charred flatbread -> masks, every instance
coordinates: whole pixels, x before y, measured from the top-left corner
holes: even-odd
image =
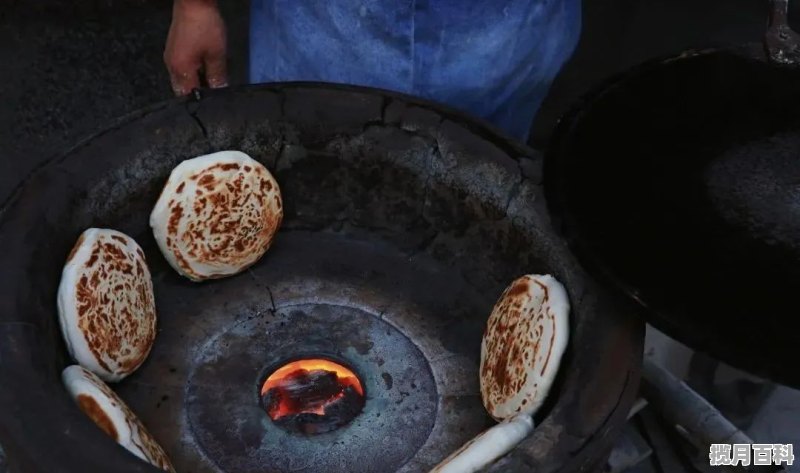
[[[152,282],[143,251],[131,237],[115,230],[91,228],[82,233],[72,250],[63,269],[57,300],[60,326],[69,352],[73,359],[105,380],[111,382],[118,381],[136,370],[144,361],[152,348],[156,331],[156,312]]]
[[[533,414],[542,404],[555,379],[568,338],[569,322],[569,301],[565,288],[550,275],[526,275],[514,281],[504,292],[496,304],[489,318],[481,346],[480,385],[484,406],[492,417],[498,420],[509,418],[518,414]]]
[[[99,378],[91,372],[77,365],[73,365],[66,368],[62,373],[62,380],[66,388],[81,410],[102,430],[119,444],[141,459],[159,468],[171,472],[175,471],[169,459],[164,451],[128,406]]]
[[[277,183],[265,166],[239,151],[223,151],[183,161],[173,170],[151,214],[150,222],[156,241],[169,264],[181,274],[194,281],[223,277],[239,273],[260,259],[270,246],[283,218],[281,194]]]

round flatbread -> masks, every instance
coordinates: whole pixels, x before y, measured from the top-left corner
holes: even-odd
[[[265,166],[239,151],[223,151],[183,161],[173,170],[151,214],[150,223],[156,240],[166,259],[176,271],[194,281],[223,277],[239,273],[260,259],[270,246],[283,218],[282,201],[278,184]]]
[[[494,419],[501,420],[519,414],[533,414],[542,404],[556,376],[562,356],[567,344],[569,327],[569,303],[566,291],[560,283],[549,275],[526,275],[514,281],[504,292],[496,304],[489,318],[481,347],[480,378],[481,394],[485,408]]]
[[[109,382],[118,381],[133,372],[144,362],[152,347],[156,332],[156,312],[152,282],[143,251],[131,237],[115,230],[91,228],[83,232],[74,246],[64,267],[57,297],[60,326],[70,354],[78,363]]]
[[[175,471],[165,452],[126,404],[104,382],[91,372],[77,365],[73,365],[66,368],[62,373],[62,380],[67,390],[83,412],[94,421],[97,426],[118,443],[141,459],[159,468],[171,472]]]

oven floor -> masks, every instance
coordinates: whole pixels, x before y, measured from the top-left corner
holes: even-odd
[[[423,472],[492,423],[482,406],[478,385],[478,364],[483,324],[498,295],[485,293],[466,282],[452,269],[414,255],[400,252],[377,239],[359,240],[330,233],[282,231],[266,256],[249,270],[235,277],[197,284],[184,279],[169,268],[146,237],[140,237],[153,273],[159,319],[157,341],[146,363],[133,375],[115,387],[170,454],[177,471],[246,473],[263,471],[286,472],[302,468],[328,472],[349,471],[377,472],[394,471]],[[260,406],[258,388],[269,370],[295,357],[326,355],[346,362],[360,373],[365,384],[367,401],[363,412],[346,426],[332,432],[309,437],[289,433],[274,425]]]

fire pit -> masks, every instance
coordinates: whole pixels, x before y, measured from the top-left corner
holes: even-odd
[[[60,385],[59,372],[68,362],[56,321],[55,294],[63,261],[78,234],[89,226],[114,228],[135,237],[145,251],[153,277],[159,316],[156,344],[143,367],[113,388],[138,414],[171,457],[177,471],[274,472],[303,471],[347,472],[426,471],[492,423],[479,400],[478,373],[481,334],[494,302],[508,282],[525,273],[551,273],[567,287],[572,307],[571,338],[557,383],[537,418],[535,433],[489,469],[493,471],[588,471],[602,462],[634,399],[642,346],[642,323],[588,280],[551,228],[541,190],[541,160],[533,151],[498,136],[486,126],[435,105],[381,91],[315,84],[284,84],[221,91],[158,105],[127,117],[48,164],[26,180],[0,213],[0,243],[5,255],[0,270],[0,400],[0,439],[17,471],[96,471],[135,472],[156,471],[119,447],[80,412]],[[285,203],[285,222],[272,248],[258,264],[236,277],[197,284],[178,276],[162,258],[148,228],[147,217],[170,170],[181,160],[221,149],[240,149],[268,166],[280,183]]]
[[[272,420],[277,424],[293,430],[308,434],[324,433],[338,428],[346,424],[362,411],[364,403],[364,391],[360,379],[353,371],[342,365],[326,359],[312,359],[295,360],[282,366],[269,375],[260,391],[265,409]],[[388,383],[391,379],[391,375],[385,373]]]

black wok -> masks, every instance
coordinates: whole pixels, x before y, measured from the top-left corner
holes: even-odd
[[[766,47],[756,46],[690,52],[650,62],[611,80],[581,101],[558,125],[545,165],[545,186],[550,209],[575,253],[592,273],[639,301],[648,320],[669,334],[732,365],[795,387],[800,386],[800,368],[795,362],[800,339],[797,297],[800,293],[800,71],[795,67],[798,39],[785,24],[786,0],[775,0]]]

